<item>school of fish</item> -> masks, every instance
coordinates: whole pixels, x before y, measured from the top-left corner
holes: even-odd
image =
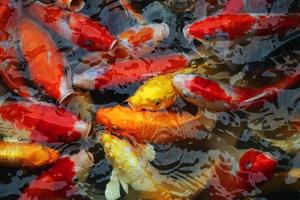
[[[274,82],[267,83],[260,87],[238,86],[209,75],[206,71],[211,61],[197,63],[207,53],[201,53],[201,49],[195,53],[177,52],[160,55],[151,55],[163,41],[167,40],[172,31],[166,22],[149,22],[130,1],[118,0],[122,10],[135,24],[119,33],[112,33],[105,25],[81,11],[85,6],[85,0],[28,1],[14,0],[0,0],[0,75],[2,82],[16,98],[0,98],[0,167],[30,170],[40,170],[38,175],[24,187],[18,199],[23,200],[44,200],[73,199],[80,195],[81,189],[96,161],[93,154],[83,145],[75,151],[64,154],[58,146],[78,141],[86,141],[93,140],[101,144],[106,158],[112,169],[111,175],[103,193],[107,200],[116,200],[135,192],[133,199],[174,200],[202,199],[217,200],[233,200],[245,198],[252,195],[254,190],[260,189],[267,192],[280,167],[278,156],[267,151],[251,148],[235,152],[231,160],[218,159],[204,169],[199,169],[186,179],[176,179],[160,172],[153,164],[157,156],[155,145],[165,145],[187,141],[201,143],[217,126],[219,114],[233,111],[262,109],[263,102],[274,102],[281,93],[296,86],[300,81],[300,55],[293,69]],[[181,31],[188,45],[199,43],[208,48],[216,46],[223,42],[232,47],[257,38],[262,39],[300,35],[300,13],[254,13],[239,12],[247,4],[242,0],[229,0],[225,5],[223,11],[198,20],[185,26]],[[133,84],[141,84],[136,91],[120,105],[94,107],[86,91],[101,93]],[[64,53],[58,48],[53,35],[69,42],[87,53],[82,59],[82,64],[87,63],[90,67],[75,73]],[[285,140],[265,139],[273,146],[287,152],[298,152],[300,139],[294,135],[295,139]],[[176,13],[187,12],[195,8],[197,1],[165,1],[164,5],[172,6]],[[299,120],[293,118],[289,122],[296,131],[300,131]],[[255,0],[262,3],[266,0]]]

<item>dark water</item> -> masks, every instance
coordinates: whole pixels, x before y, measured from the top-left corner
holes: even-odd
[[[161,174],[175,178],[183,177],[198,171],[209,161],[221,157],[233,157],[247,148],[255,148],[269,152],[279,160],[279,166],[276,173],[287,172],[290,168],[300,168],[300,154],[296,151],[289,154],[262,139],[267,138],[281,140],[285,140],[292,135],[299,134],[289,120],[300,118],[300,84],[279,94],[275,102],[263,102],[261,109],[250,111],[243,110],[215,113],[218,117],[217,125],[211,133],[203,132],[204,138],[198,141],[187,141],[166,145],[154,145],[158,157],[151,163]],[[213,56],[209,60],[213,63],[207,73],[222,80],[239,86],[258,87],[275,81],[296,67],[300,67],[300,36],[298,32],[283,38],[270,38],[263,41],[254,40],[250,45],[235,47],[240,49],[226,49],[219,57]],[[183,37],[182,30],[185,25],[191,23],[197,19],[220,12],[226,3],[226,0],[208,0],[188,1],[188,5],[182,4],[176,6],[170,0],[160,1],[152,1],[134,0],[132,5],[141,12],[149,22],[166,22],[170,27],[170,36],[157,47],[155,51],[145,56],[183,52],[191,55],[202,45],[195,42],[189,44]],[[110,178],[111,167],[104,158],[104,153],[100,144],[93,137],[86,141],[80,141],[76,143],[54,146],[64,154],[74,153],[80,148],[88,149],[94,154],[95,164],[90,173],[88,180],[80,185],[80,194],[73,199],[104,199],[104,189]],[[118,1],[103,0],[88,0],[82,12],[87,15],[107,26],[114,35],[135,24],[125,13]],[[15,200],[27,184],[44,170],[31,171],[1,168],[0,177],[0,200]],[[139,83],[107,91],[95,91],[91,93],[94,104],[94,110],[101,106],[112,106],[118,104],[123,104],[123,101],[133,94],[140,84]],[[288,185],[281,188],[275,187],[262,194],[258,189],[246,199],[255,199],[259,200],[266,199],[300,199],[300,179],[297,187],[290,189]],[[87,53],[83,50],[79,49],[52,32],[52,35],[61,51],[63,51],[73,69],[77,68],[81,58]],[[246,11],[265,13],[295,12],[299,11],[299,4],[298,0],[292,1],[276,0],[267,7],[261,7],[255,10],[249,5]],[[201,193],[195,195],[194,199],[206,199],[205,194]],[[187,103],[180,100],[174,108],[183,105]],[[8,91],[2,83],[1,91],[6,94]],[[9,93],[11,97],[18,98],[15,94]],[[41,96],[42,100],[53,101]],[[196,109],[188,104],[191,110]]]

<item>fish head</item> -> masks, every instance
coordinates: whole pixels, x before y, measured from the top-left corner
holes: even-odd
[[[208,79],[208,78],[193,74],[178,74],[173,77],[173,85],[177,90],[187,101],[196,105],[200,107],[204,107],[213,110],[226,110],[229,106],[227,103],[230,99],[231,88],[227,87],[219,82]]]
[[[136,91],[136,93],[127,100],[130,107],[136,110],[140,110],[144,109],[151,110],[160,110],[165,109],[172,105],[175,101],[177,96],[176,91],[172,84],[172,77],[171,73],[166,75],[161,75],[148,80]]]
[[[83,182],[87,179],[90,170],[94,164],[94,158],[92,153],[88,152],[85,150],[80,150],[80,152],[76,154],[74,154],[70,156],[70,160],[73,161],[74,165],[74,169],[76,181]]]
[[[76,32],[76,34],[73,34],[72,39],[76,41],[79,46],[86,49],[90,51],[110,51],[114,49],[117,43],[117,39],[108,31],[108,29],[97,22],[86,16],[75,12],[70,15],[69,20],[69,25],[73,32]]]
[[[246,151],[241,157],[239,161],[239,165],[240,171],[239,169],[240,174],[245,176],[245,174],[248,178],[250,177],[252,183],[259,183],[271,179],[274,174],[277,167],[277,160],[270,155],[270,154],[260,151],[252,149]]]
[[[123,131],[118,127],[124,127],[124,123],[125,125],[128,121],[128,115],[129,117],[131,113],[132,115],[132,110],[129,108],[117,105],[117,106],[112,107],[108,108],[102,108],[98,110],[96,116],[96,120],[97,122],[102,124],[108,129],[112,131],[120,133],[118,132]]]
[[[128,140],[112,135],[110,131],[105,131],[100,135],[99,139],[103,147],[105,154],[105,156],[109,163],[114,167],[125,167],[127,162],[132,159],[137,159],[138,157],[136,151],[135,151],[133,146]]]
[[[250,32],[256,21],[255,17],[247,14],[223,14],[225,15],[212,16],[205,18],[185,27],[183,32],[185,36],[189,41],[194,39],[198,40],[202,42],[229,41],[233,41],[247,35]]]
[[[208,18],[194,23],[190,25],[185,26],[183,30],[184,35],[187,40],[190,41],[195,40],[193,39],[200,41],[204,43],[207,43],[219,41],[228,41],[230,38],[230,33],[225,31],[221,28],[220,23],[222,24],[222,20],[216,17],[212,18]]]

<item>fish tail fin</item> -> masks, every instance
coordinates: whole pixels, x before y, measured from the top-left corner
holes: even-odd
[[[198,109],[197,113],[195,117],[202,123],[206,130],[207,129],[208,131],[212,131],[215,127],[217,119],[217,115],[213,113],[209,112],[208,112],[201,107],[198,107]]]

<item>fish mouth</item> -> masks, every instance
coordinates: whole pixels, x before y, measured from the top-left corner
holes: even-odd
[[[116,38],[111,44],[109,48],[109,51],[112,51],[116,49],[118,42],[118,41]]]
[[[190,42],[194,39],[192,35],[188,32],[190,32],[190,25],[186,25],[183,29],[183,34],[186,39]]]
[[[69,0],[67,3],[68,8],[73,11],[76,12],[80,12],[78,11],[82,10],[85,5],[85,2],[82,0]]]

